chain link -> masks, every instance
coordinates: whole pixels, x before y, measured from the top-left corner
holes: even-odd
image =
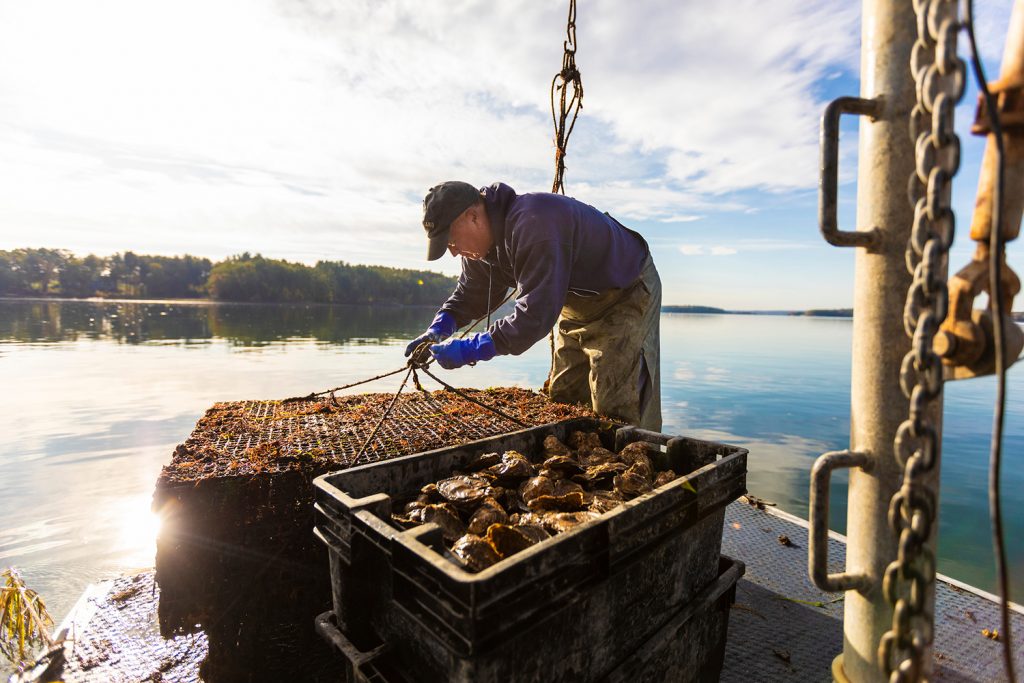
[[[898,540],[897,559],[888,565],[883,578],[883,595],[893,607],[892,627],[879,642],[878,661],[891,683],[921,680],[926,674],[925,657],[933,640],[933,616],[927,612],[927,597],[935,579],[935,557],[926,544],[933,533],[936,516],[936,498],[927,481],[937,464],[940,439],[930,414],[943,389],[941,360],[932,349],[933,339],[948,311],[948,294],[945,282],[948,253],[954,237],[954,215],[950,207],[951,181],[960,165],[960,143],[953,126],[955,106],[964,93],[965,63],[956,56],[956,41],[959,28],[957,0],[913,0],[917,21],[917,37],[909,64],[916,84],[917,102],[910,115],[909,127],[915,148],[915,169],[909,178],[908,195],[915,212],[905,256],[908,270],[913,277],[904,308],[904,328],[913,341],[900,369],[900,386],[910,402],[908,419],[901,424],[894,440],[894,455],[903,468],[903,483],[890,502],[888,521]]]

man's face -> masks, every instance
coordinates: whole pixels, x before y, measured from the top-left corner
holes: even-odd
[[[482,260],[492,247],[493,242],[484,207],[478,205],[469,208],[453,221],[450,228],[448,250],[454,256],[462,256],[472,259]]]

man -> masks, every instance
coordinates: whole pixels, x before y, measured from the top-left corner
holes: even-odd
[[[428,236],[428,260],[437,260],[447,251],[462,258],[462,273],[456,287],[425,333],[407,345],[407,357],[424,341],[433,341],[429,350],[442,368],[452,369],[506,354],[519,355],[543,338],[557,322],[549,396],[557,402],[589,404],[596,412],[658,432],[661,428],[659,369],[659,324],[662,286],[645,240],[609,215],[575,199],[552,193],[519,194],[501,182],[480,190],[465,182],[448,181],[430,189],[423,203],[423,224]],[[457,329],[497,308],[510,287],[519,289],[513,313],[493,323],[487,331],[445,342]]]

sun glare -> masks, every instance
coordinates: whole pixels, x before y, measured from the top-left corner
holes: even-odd
[[[156,539],[161,527],[161,517],[150,510],[151,497],[147,494],[124,499],[115,506],[117,533],[114,550],[123,554],[124,561],[134,568],[150,567],[154,564]]]

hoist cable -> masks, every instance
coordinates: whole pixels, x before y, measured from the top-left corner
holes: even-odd
[[[1001,275],[1005,244],[1002,233],[1001,206],[1004,188],[1004,140],[996,99],[990,92],[978,51],[974,30],[973,0],[966,0],[964,25],[971,47],[971,65],[986,107],[995,144],[996,162],[996,177],[993,190],[991,224],[989,239],[989,289],[995,351],[996,397],[994,409],[988,487],[990,515],[992,519],[992,534],[1000,599],[1001,624],[1000,637],[1005,668],[1009,682],[1015,681],[1011,620],[1009,607],[1010,591],[1003,525],[1000,486],[1003,429],[1005,418],[1006,387],[1004,305]]]

